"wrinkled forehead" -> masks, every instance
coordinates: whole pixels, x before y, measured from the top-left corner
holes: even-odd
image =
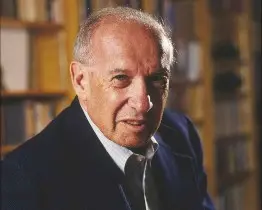
[[[157,30],[149,27],[134,20],[127,20],[117,19],[114,17],[110,17],[100,21],[99,25],[95,29],[91,38],[91,50],[98,52],[94,54],[101,55],[107,53],[114,52],[118,52],[127,51],[128,53],[137,52],[139,47],[139,52],[141,56],[145,55],[150,56],[150,53],[157,56],[154,60],[159,60],[159,64],[164,68],[168,69],[172,62],[170,58],[171,58],[172,54],[172,45],[168,38],[164,34]],[[145,52],[142,50],[148,50]],[[110,49],[108,52],[108,47]]]

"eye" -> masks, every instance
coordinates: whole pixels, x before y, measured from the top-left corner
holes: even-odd
[[[121,75],[117,75],[113,77],[112,82],[113,80],[113,85],[118,88],[123,88],[127,86],[128,86],[129,82],[129,78],[128,76],[124,74],[119,74]]]
[[[166,77],[163,75],[155,75],[151,77],[151,81],[162,81],[166,80]]]
[[[166,88],[168,81],[169,77],[167,75],[163,74],[157,74],[150,76],[149,81],[151,86],[152,85],[153,87],[162,88]]]
[[[112,79],[120,81],[124,81],[128,79],[128,76],[123,74],[121,75],[117,75]]]

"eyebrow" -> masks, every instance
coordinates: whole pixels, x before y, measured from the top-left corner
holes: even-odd
[[[126,73],[131,72],[131,71],[127,69],[123,69],[118,68],[111,70],[109,72],[110,76],[111,75],[119,73]],[[158,70],[159,71],[154,72],[147,76],[149,76],[161,74],[165,74],[170,75],[170,71],[169,70],[165,68],[162,68]]]
[[[171,72],[167,69],[166,68],[162,68],[157,71],[151,74],[152,75],[165,74],[170,75]]]
[[[122,69],[118,68],[116,69],[110,70],[109,73],[110,75],[120,73],[125,73],[130,71],[126,69]]]

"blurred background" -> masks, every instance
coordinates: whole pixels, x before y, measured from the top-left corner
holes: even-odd
[[[122,5],[140,9],[154,15],[167,23],[170,28],[173,40],[175,44],[177,62],[172,69],[172,76],[168,103],[167,108],[186,113],[194,122],[202,140],[204,155],[204,164],[208,177],[208,189],[218,210],[261,210],[260,166],[261,126],[261,0],[255,0],[80,0],[0,0],[1,6],[1,138],[1,157],[43,129],[74,97],[74,93],[71,87],[68,70],[73,48],[73,44],[79,25],[91,12],[104,7]]]

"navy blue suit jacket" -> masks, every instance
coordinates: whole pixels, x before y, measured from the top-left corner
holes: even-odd
[[[6,156],[2,163],[2,210],[131,210],[122,187],[123,179],[123,174],[106,151],[83,114],[77,98],[76,97],[72,104],[60,114],[40,133]],[[157,139],[159,143],[159,148],[152,161],[153,170],[163,210],[212,210],[213,206],[206,190],[206,177],[202,165],[202,152],[199,138],[192,124],[184,115],[165,111],[159,131],[163,140]]]

